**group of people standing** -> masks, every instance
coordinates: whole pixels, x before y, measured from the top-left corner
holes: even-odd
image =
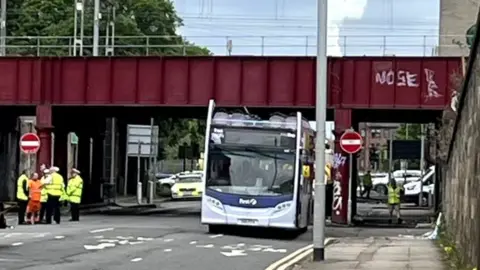
[[[70,203],[71,221],[79,221],[79,206],[81,202],[81,198],[83,189],[83,181],[80,175],[80,171],[74,168],[71,171],[70,176],[66,188],[63,176],[59,172],[59,168],[54,166],[48,168],[44,165],[40,165],[41,175],[34,171],[29,177],[27,169],[22,172],[17,181],[17,191],[16,196],[18,203],[18,221],[19,225],[41,223],[52,224],[52,216],[57,225],[61,222],[60,208],[62,203]]]

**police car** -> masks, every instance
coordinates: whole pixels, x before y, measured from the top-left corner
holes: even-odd
[[[202,181],[202,174],[186,174],[182,175],[178,175],[175,180],[175,184],[171,188],[171,195],[172,199],[191,199],[196,198],[200,199],[202,197],[204,188]]]
[[[160,196],[166,197],[170,197],[171,195],[171,190],[172,186],[176,183],[177,179],[181,176],[196,175],[202,175],[203,171],[186,171],[171,175],[164,175],[167,177],[161,177],[160,173],[157,176],[157,194]]]

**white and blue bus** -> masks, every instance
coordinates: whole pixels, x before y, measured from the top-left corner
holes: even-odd
[[[314,174],[314,142],[315,132],[298,111],[295,116],[287,117],[279,115],[274,115],[268,120],[262,120],[255,116],[238,112],[230,113],[215,110],[215,102],[210,99],[206,131],[204,159],[204,193],[202,200],[201,222],[209,226],[210,233],[216,233],[221,225],[233,225],[278,228],[303,231],[307,230],[312,214],[312,185]]]

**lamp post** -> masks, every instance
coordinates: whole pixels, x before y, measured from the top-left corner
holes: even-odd
[[[325,197],[326,192],[325,183],[325,176],[323,172],[325,165],[325,130],[326,120],[327,98],[327,58],[326,54],[327,44],[327,12],[328,0],[317,0],[317,35],[316,70],[316,129],[317,133],[316,140],[316,170],[315,179],[314,217],[313,236],[314,248],[313,257],[314,261],[323,261],[325,258],[324,244],[325,238]]]

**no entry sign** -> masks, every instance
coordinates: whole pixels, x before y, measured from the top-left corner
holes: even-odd
[[[20,139],[20,148],[23,153],[28,154],[32,154],[37,153],[40,148],[40,138],[34,133],[25,133]]]
[[[349,154],[354,154],[360,151],[362,147],[363,142],[362,137],[360,134],[354,131],[345,131],[347,132],[343,133],[340,139],[340,146],[343,151]]]

